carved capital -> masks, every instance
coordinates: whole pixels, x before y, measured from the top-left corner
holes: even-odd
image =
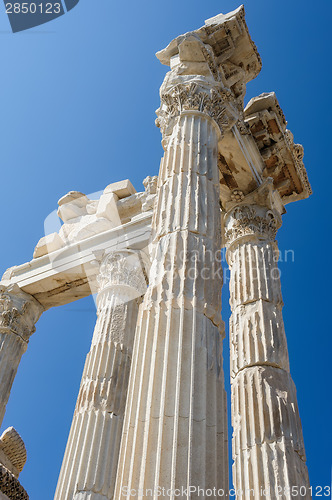
[[[14,427],[8,427],[2,434],[0,438],[0,456],[4,456],[6,460],[2,462],[3,465],[17,478],[23,469],[27,459],[27,454],[25,446],[23,441],[21,437]]]
[[[134,296],[138,297],[144,294],[147,288],[147,281],[143,271],[143,268],[141,260],[137,252],[129,251],[125,251],[113,252],[106,255],[101,262],[99,273],[97,279],[99,286],[99,293],[103,292],[112,288],[116,291],[124,291]]]
[[[200,82],[190,81],[187,83],[181,83],[176,85],[165,91],[161,90],[161,105],[157,112],[158,117],[156,121],[157,126],[161,128],[163,136],[170,134],[177,118],[184,112],[200,112],[207,115],[214,120],[221,132],[232,127],[238,118],[238,113],[235,106],[231,105],[233,97],[230,91],[221,87],[202,86]]]
[[[281,225],[281,220],[280,216],[275,210],[267,208],[263,206],[242,204],[235,207],[226,213],[224,221],[225,230],[224,235],[225,244],[228,249],[235,243],[253,240],[267,240],[273,242],[275,239],[277,231]]]
[[[7,333],[11,332],[19,336],[26,342],[28,342],[30,337],[35,331],[35,325],[44,309],[40,303],[30,295],[24,292],[15,284],[7,286],[0,285],[0,331]]]

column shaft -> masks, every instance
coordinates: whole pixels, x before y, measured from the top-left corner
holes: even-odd
[[[226,401],[222,365],[222,327],[220,314],[222,277],[219,261],[220,237],[219,181],[217,163],[218,129],[209,117],[200,113],[182,113],[174,128],[161,164],[153,226],[154,250],[149,287],[141,307],[136,334],[133,365],[130,378],[128,398],[116,489],[116,498],[125,498],[128,491],[132,491],[133,498],[157,498],[157,488],[164,488],[165,498],[174,498],[174,490],[194,486],[204,488],[228,488]],[[188,491],[179,498],[196,498],[197,493]]]
[[[0,285],[0,425],[1,425],[11,390],[22,356],[27,349],[30,336],[35,330],[35,324],[43,311],[43,307],[31,296],[25,293],[16,285],[12,285],[6,286]]]
[[[13,334],[10,330],[10,332],[0,332],[0,385],[1,389],[0,394],[0,423],[2,423],[13,383],[23,354],[27,349],[27,342],[17,335]]]
[[[230,321],[231,374],[232,394],[233,452],[233,477],[235,489],[244,492],[240,498],[288,499],[299,496],[301,486],[302,498],[310,498],[309,484],[300,419],[298,410],[295,386],[290,376],[287,346],[281,309],[283,305],[280,284],[279,271],[277,266],[278,252],[274,238],[278,226],[277,217],[272,211],[260,206],[241,206],[226,214],[226,239],[228,243],[227,257],[231,269],[230,298],[232,313]]]
[[[55,495],[55,500],[109,500],[113,499],[122,429],[133,343],[138,311],[138,298],[144,290],[137,291],[131,286],[120,284],[114,273],[114,263],[109,271],[109,280],[114,283],[110,287],[107,279],[98,295],[98,316],[90,351],[87,356],[72,424]],[[133,282],[136,271],[131,269]]]

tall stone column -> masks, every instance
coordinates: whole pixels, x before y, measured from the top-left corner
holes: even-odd
[[[99,277],[99,292],[97,298],[98,316],[90,351],[87,356],[71,428],[55,495],[55,500],[110,500],[114,498],[114,491],[128,382],[139,302],[146,289],[146,283],[138,255],[130,250],[108,254],[101,263]]]
[[[269,205],[267,194],[266,205],[261,197],[259,205],[245,200],[225,214],[225,235],[228,263],[231,269],[230,298],[232,313],[230,324],[233,444],[233,474],[234,486],[238,493],[238,498],[290,499],[294,497],[310,499],[309,482],[295,387],[289,371],[289,361],[282,312],[282,301],[278,265],[278,252],[275,235],[282,222],[279,213]]]
[[[229,122],[222,86],[210,78],[195,74],[196,67],[192,66],[190,76],[178,76],[177,69],[182,63],[180,56],[166,77],[161,90],[161,107],[158,112],[165,152],[160,168],[156,203],[152,225],[152,243],[153,253],[148,290],[143,301],[137,326],[134,355],[129,387],[115,498],[151,498],[157,498],[160,490],[165,498],[196,498],[198,489],[228,488],[227,427],[226,402],[222,361],[222,343],[224,328],[221,319],[221,297],[222,277],[220,265],[221,231],[219,197],[219,175],[217,161],[217,145],[222,135],[221,128]],[[203,44],[193,39],[185,42],[186,48],[195,56],[201,52]],[[200,63],[199,69],[205,69],[204,63]]]
[[[17,371],[22,356],[27,349],[28,344],[30,337],[35,331],[35,324],[44,310],[40,303],[30,295],[22,291],[16,284],[12,285],[6,286],[0,284],[0,425],[1,425],[10,393]]]

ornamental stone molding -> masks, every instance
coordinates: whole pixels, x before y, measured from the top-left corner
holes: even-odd
[[[303,161],[304,154],[302,145],[294,143],[294,138],[292,133],[287,128],[287,122],[274,92],[262,94],[250,100],[244,111],[245,121],[251,132],[264,162],[264,169],[262,173],[264,178],[269,177],[273,178],[275,188],[278,190],[284,204],[306,198],[312,193],[312,191]]]

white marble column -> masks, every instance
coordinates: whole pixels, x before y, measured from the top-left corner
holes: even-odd
[[[230,301],[232,312],[230,325],[233,444],[233,477],[235,490],[244,492],[237,498],[250,499],[271,499],[310,498],[309,482],[295,387],[289,371],[289,361],[282,312],[282,300],[278,267],[278,251],[275,239],[276,233],[281,224],[281,217],[276,211],[261,205],[247,205],[245,201],[232,209],[225,215],[225,236],[228,262],[231,270]]]
[[[10,393],[17,371],[22,356],[27,349],[30,336],[34,333],[36,323],[44,309],[35,298],[24,292],[16,285],[4,286],[0,284],[0,425],[1,425]]]
[[[94,332],[90,351],[87,356],[71,428],[55,495],[55,500],[110,500],[114,498],[114,490],[125,405],[139,301],[146,290],[146,283],[138,254],[130,251],[121,252],[108,254],[101,263],[99,277],[99,292],[97,297],[98,317]]]
[[[161,89],[161,107],[158,112],[165,152],[159,172],[157,196],[152,227],[153,252],[148,291],[141,306],[137,328],[115,496],[119,499],[131,494],[130,498],[156,498],[161,490],[164,498],[174,498],[180,493],[180,498],[198,498],[198,491],[190,488],[213,489],[228,489],[227,420],[222,359],[222,343],[224,328],[221,319],[221,299],[222,273],[220,264],[221,233],[217,155],[218,141],[221,137],[221,126],[228,121],[221,85],[201,76],[177,77],[176,70],[168,74]],[[193,43],[194,58],[201,47],[196,39]]]

